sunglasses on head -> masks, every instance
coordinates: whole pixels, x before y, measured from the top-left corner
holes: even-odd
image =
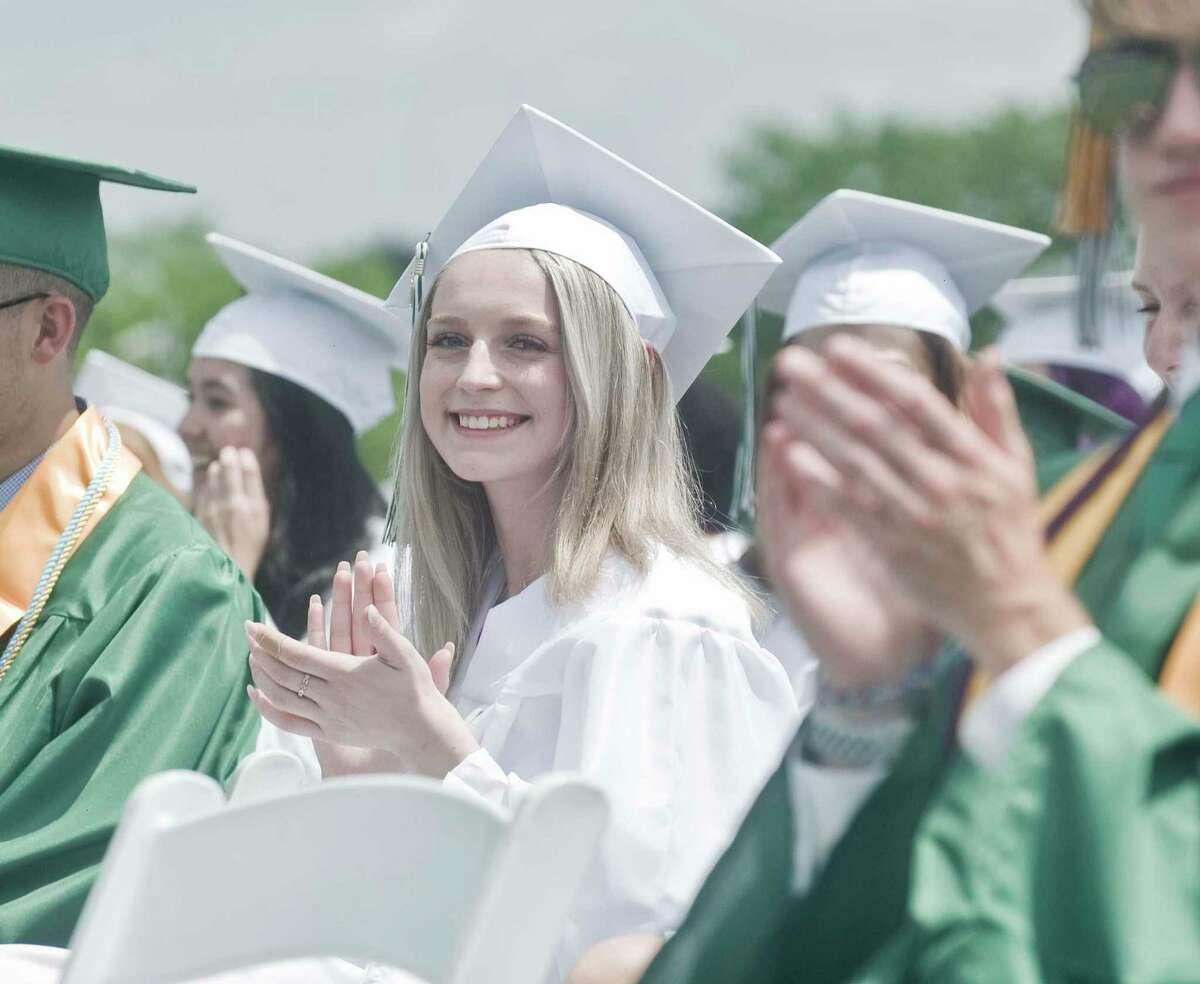
[[[1151,39],[1126,39],[1096,48],[1086,57],[1075,79],[1078,88],[1080,113],[1091,128],[1107,136],[1147,134],[1156,123],[1164,110],[1173,80],[1185,59],[1200,75],[1200,50],[1192,49],[1183,52],[1171,42]]]

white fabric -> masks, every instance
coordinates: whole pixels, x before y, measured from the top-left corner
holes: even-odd
[[[817,677],[818,661],[807,641],[788,616],[773,603],[775,599],[770,599],[771,605],[770,621],[758,633],[760,644],[781,662],[791,682],[801,713],[806,713],[814,704],[817,693]]]
[[[243,970],[191,979],[187,984],[362,984],[364,971],[362,967],[346,961],[330,959],[307,959],[282,961]],[[0,980],[7,984],[59,984],[70,950],[63,948],[20,944],[0,945]],[[417,982],[415,978],[397,974],[389,980],[389,984],[400,984],[404,981]]]
[[[627,305],[645,339],[658,347],[678,399],[713,355],[780,262],[774,253],[688,199],[586,137],[530,106],[521,106],[427,239],[423,270],[427,288],[462,245],[503,215],[519,214],[522,239],[584,264],[606,279]],[[412,323],[412,289],[417,260],[415,256],[386,301]],[[604,222],[618,236],[604,235],[557,210],[525,213],[527,207],[553,204]]]
[[[504,248],[541,250],[572,259],[604,279],[622,300],[637,324],[641,337],[659,352],[664,351],[675,331],[676,321],[659,284],[637,244],[628,236],[604,220],[583,211],[551,203],[542,203],[506,213],[479,230],[454,251],[450,259],[473,251]]]
[[[812,329],[829,325],[892,325],[926,332],[944,338],[964,353],[970,346],[970,324],[965,302],[947,269],[934,256],[900,242],[874,241],[857,246],[835,250],[820,257],[804,270],[789,301],[782,337],[786,340]]]
[[[1093,625],[1069,633],[1048,644],[1003,672],[969,706],[959,722],[958,735],[961,746],[975,760],[989,770],[1001,769],[1023,723],[1073,660],[1100,641],[1100,633]]]
[[[94,349],[87,353],[76,375],[74,393],[116,423],[125,424],[137,430],[150,443],[168,480],[183,493],[190,493],[192,482],[191,457],[177,431],[188,408],[188,396],[183,388],[102,351]]]
[[[600,786],[609,797],[613,819],[601,855],[571,911],[558,956],[558,974],[564,977],[587,946],[607,937],[634,932],[666,933],[677,927],[708,870],[732,837],[740,818],[776,761],[797,720],[795,701],[780,665],[754,641],[746,607],[705,573],[663,551],[644,579],[616,556],[605,562],[601,586],[585,603],[562,609],[548,604],[543,579],[487,612],[478,641],[452,685],[451,696],[482,748],[447,776],[446,783],[470,790],[496,804],[512,807],[538,779],[552,772],[577,773]]]
[[[75,377],[74,392],[90,404],[101,406],[118,406],[154,419],[169,431],[176,431],[188,408],[188,396],[183,388],[102,351],[94,349],[87,353]]]
[[[390,368],[404,368],[407,355],[408,326],[385,307],[382,300],[282,258],[216,233],[206,237],[230,272],[247,291],[247,295],[223,307],[206,325],[192,350],[192,357],[224,359],[286,379],[321,397],[345,415],[357,434],[365,431],[396,410]]]
[[[793,863],[793,888],[798,893],[806,892],[858,811],[887,775],[885,768],[837,769],[806,762],[797,755],[788,755],[787,767],[794,826]]]
[[[944,337],[965,351],[970,341],[968,317],[986,304],[1002,285],[1019,274],[1050,245],[1050,239],[1040,234],[971,217],[859,191],[840,189],[827,196],[771,245],[783,260],[760,295],[759,304],[767,310],[786,317],[784,338],[821,325],[878,323],[922,330]]]

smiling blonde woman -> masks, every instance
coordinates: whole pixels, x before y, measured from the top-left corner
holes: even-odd
[[[771,252],[560,123],[523,107],[429,240],[424,269],[432,284],[416,319],[395,511],[399,555],[407,557],[410,615],[402,635],[385,578],[358,564],[356,602],[335,591],[334,621],[351,627],[353,656],[291,641],[263,628],[252,631],[256,705],[274,724],[317,739],[327,771],[398,769],[431,775],[502,806],[515,806],[529,786],[551,772],[581,773],[608,793],[613,819],[599,859],[569,916],[552,978],[561,980],[587,945],[615,933],[672,931],[759,782],[777,759],[798,715],[785,672],[754,640],[748,599],[707,557],[673,403],[698,374],[778,262]],[[404,279],[393,296],[407,303],[411,281]],[[313,639],[321,637],[320,610],[314,605]]]

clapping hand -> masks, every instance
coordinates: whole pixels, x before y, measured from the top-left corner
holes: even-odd
[[[1089,622],[1072,595],[1056,581],[1045,560],[1030,447],[1021,428],[1015,402],[994,351],[984,354],[970,369],[965,386],[969,415],[961,414],[916,371],[882,362],[864,342],[839,336],[828,343],[822,357],[796,346],[785,348],[774,360],[773,455],[785,482],[797,494],[813,495],[824,511],[851,526],[921,618],[962,642],[984,670],[994,676],[1047,643]]]
[[[401,633],[392,579],[384,566],[372,570],[364,552],[353,565],[341,564],[334,579],[329,618],[329,647],[325,647],[325,616],[319,597],[310,600],[307,642],[292,640],[271,627],[248,622],[247,631],[251,646],[250,664],[254,685],[247,691],[262,716],[281,729],[314,739],[325,774],[350,771],[407,771],[442,778],[478,747],[461,716],[445,697],[454,647],[449,643],[426,662]]]
[[[808,445],[790,440],[785,424],[771,420],[763,430],[757,482],[758,544],[770,588],[820,661],[825,676],[838,688],[862,688],[896,682],[933,652],[940,633],[904,594],[866,539],[838,513],[824,492],[832,477],[830,466]]]
[[[215,541],[236,563],[248,580],[253,581],[262,560],[270,531],[270,506],[265,490],[259,463],[253,451],[246,448],[225,447],[209,465],[193,493],[195,516]]]

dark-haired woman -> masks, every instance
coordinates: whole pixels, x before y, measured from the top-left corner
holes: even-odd
[[[395,409],[390,370],[401,362],[401,326],[379,299],[256,248],[213,233],[207,239],[247,295],[221,309],[205,327],[193,349],[189,375],[190,408],[179,428],[193,458],[196,516],[254,583],[275,623],[290,636],[303,635],[309,597],[327,590],[338,564],[364,550],[390,565],[380,548],[384,509],[382,496],[357,455],[355,438]]]

